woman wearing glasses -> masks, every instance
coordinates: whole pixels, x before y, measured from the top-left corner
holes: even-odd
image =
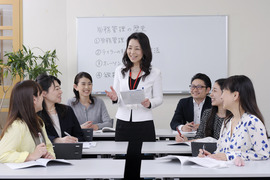
[[[198,73],[192,77],[191,82],[190,89],[191,97],[181,99],[178,104],[173,117],[170,124],[172,130],[177,130],[177,127],[180,131],[187,132],[196,131],[198,128],[200,123],[201,115],[203,114],[204,110],[211,108],[211,98],[206,95],[208,95],[210,90],[211,90],[211,82],[210,78],[206,75],[201,73]]]

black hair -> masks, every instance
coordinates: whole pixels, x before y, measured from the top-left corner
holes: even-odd
[[[91,83],[93,83],[92,78],[90,74],[86,72],[81,72],[77,74],[74,79],[74,84],[78,85],[80,79],[84,77],[90,80]],[[71,103],[73,104],[74,105],[75,105],[79,103],[80,97],[79,92],[74,88],[73,87],[73,91],[75,95],[76,101]],[[94,104],[94,99],[92,95],[91,94],[90,92],[89,99],[90,99],[92,104]]]
[[[203,81],[204,81],[204,82],[206,86],[207,89],[209,86],[210,90],[212,86],[211,85],[211,81],[209,77],[205,74],[201,73],[198,73],[194,75],[191,80],[191,84],[195,79],[199,79]]]
[[[142,77],[143,81],[148,74],[149,76],[151,69],[152,53],[150,43],[148,38],[144,33],[140,32],[137,32],[130,35],[127,40],[126,49],[123,56],[122,61],[125,66],[126,67],[122,69],[121,72],[124,78],[126,72],[131,69],[131,68],[133,65],[128,56],[127,51],[129,43],[130,40],[133,39],[138,40],[142,50],[143,56],[141,62],[140,67],[145,74]]]

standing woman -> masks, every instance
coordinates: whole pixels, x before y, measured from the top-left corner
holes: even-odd
[[[55,159],[55,156],[52,145],[47,135],[43,121],[38,116],[36,113],[42,109],[42,104],[43,98],[41,94],[42,90],[40,86],[35,82],[30,80],[25,80],[27,81],[18,82],[14,87],[11,93],[8,117],[7,121],[0,137],[0,163],[19,163],[29,161],[36,160],[40,158]]]
[[[61,104],[61,99],[62,91],[60,86],[61,82],[57,77],[50,75],[42,74],[37,77],[36,82],[38,82],[42,88],[44,100],[42,106],[43,104],[43,110],[38,113],[45,123],[46,129],[48,136],[52,143],[75,143],[79,141],[84,141],[83,134],[78,121],[71,107]]]
[[[225,79],[219,79],[217,80],[216,80],[213,86],[212,91],[210,95],[211,99],[212,107],[211,109],[206,109],[203,113],[199,127],[196,133],[195,139],[194,139],[190,141],[194,141],[197,139],[208,137],[211,137],[217,140],[219,137],[221,128],[224,120],[226,116],[227,116],[231,113],[229,111],[223,108],[223,101],[221,98],[223,87],[223,86]],[[177,142],[181,142],[188,141],[188,139],[183,135],[178,135],[180,134],[176,135],[176,140]]]
[[[114,102],[118,104],[118,109],[116,115],[117,121],[115,139],[117,141],[129,141],[129,149],[133,149],[134,153],[129,152],[132,154],[140,153],[142,144],[145,141],[155,141],[156,139],[155,130],[152,113],[152,109],[162,104],[163,99],[161,74],[160,70],[151,66],[152,54],[149,39],[144,33],[137,32],[130,35],[127,40],[126,49],[122,60],[123,64],[115,69],[114,84],[110,92],[106,91],[107,96]],[[123,100],[120,95],[121,90],[122,91],[134,90],[132,89],[144,89],[146,99],[142,101],[141,104],[129,106],[124,104]]]
[[[220,133],[220,137],[217,143],[217,149],[214,154],[210,154],[209,152],[201,150],[199,156],[208,156],[220,160],[234,160],[238,158],[245,160],[265,160],[269,158],[269,145],[267,137],[263,118],[261,113],[257,105],[254,88],[252,83],[250,79],[243,75],[229,77],[225,82],[222,96],[223,102],[223,106],[232,113],[229,117],[225,119]]]
[[[75,76],[73,90],[75,97],[68,100],[67,104],[72,107],[78,120],[80,124],[82,129],[92,128],[92,129],[96,130],[101,129],[104,127],[112,127],[112,121],[110,117],[106,108],[105,104],[102,99],[92,96],[92,90],[93,84],[91,75],[86,72],[80,72]]]

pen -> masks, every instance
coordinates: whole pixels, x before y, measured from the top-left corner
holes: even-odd
[[[67,136],[72,136],[70,134],[64,131],[64,134]]]
[[[38,131],[39,141],[40,139],[40,144],[43,143],[43,138],[41,133],[39,132]]]
[[[177,130],[181,138],[182,135],[178,127],[176,127]]]
[[[203,153],[202,154],[204,155],[205,148],[205,144],[203,144],[202,151],[203,149]]]

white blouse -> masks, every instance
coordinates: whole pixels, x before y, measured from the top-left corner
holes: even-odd
[[[241,121],[237,125],[233,131],[231,136],[231,121],[230,119],[225,128],[223,123],[219,139],[217,143],[217,149],[214,153],[225,153],[227,157],[227,160],[231,160],[235,159],[235,157],[239,156],[246,160],[265,160],[269,158],[269,143],[267,138],[265,126],[263,124],[256,116],[246,113],[244,113],[241,118]]]

